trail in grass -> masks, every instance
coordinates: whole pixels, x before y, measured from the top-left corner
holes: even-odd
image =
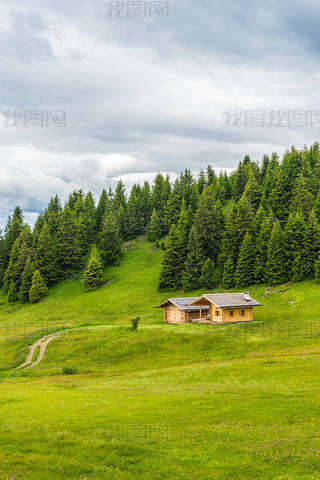
[[[26,359],[24,363],[17,367],[16,369],[25,368],[30,368],[40,363],[44,356],[46,348],[49,343],[60,335],[60,333],[55,333],[57,334],[53,334],[45,336],[36,341],[34,344],[29,347],[29,352]],[[40,346],[40,349],[39,354],[35,361],[33,363],[32,360],[35,351],[38,346]]]

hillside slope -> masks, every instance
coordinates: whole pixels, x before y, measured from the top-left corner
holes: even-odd
[[[263,286],[251,287],[250,294],[264,305],[256,310],[253,324],[219,326],[197,325],[163,325],[163,311],[151,308],[166,298],[179,293],[159,294],[156,288],[162,251],[155,251],[142,239],[137,239],[126,251],[121,265],[107,269],[109,283],[97,292],[83,293],[81,277],[51,288],[47,299],[39,305],[9,306],[3,297],[0,307],[1,416],[0,451],[0,478],[53,479],[207,479],[318,479],[318,446],[320,330],[319,326],[320,286],[311,281],[274,288],[265,296]],[[49,345],[43,361],[33,369],[22,371],[11,369],[24,360],[27,346],[48,332],[60,331],[64,332]],[[141,325],[136,333],[130,330],[130,318],[141,315]],[[74,376],[63,373],[77,372]]]

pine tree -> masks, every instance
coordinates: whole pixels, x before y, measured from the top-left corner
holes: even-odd
[[[46,295],[48,290],[45,282],[42,276],[41,275],[39,270],[35,270],[35,271],[32,278],[32,284],[29,293],[30,302],[32,303],[36,303],[43,299]]]
[[[306,227],[304,242],[302,253],[300,266],[301,272],[301,279],[308,279],[314,278],[315,274],[315,264],[318,259],[319,255],[320,247],[320,228],[314,211],[313,209],[310,213]]]
[[[306,225],[303,217],[301,213],[297,213],[294,215],[290,212],[285,228],[286,256],[287,254],[288,264],[291,268],[290,273],[290,279],[294,281],[299,281],[301,278],[301,267],[300,267],[304,245],[304,242],[306,230]]]
[[[287,254],[286,249],[285,238],[279,221],[277,220],[274,225],[270,238],[268,245],[268,249],[266,269],[266,273],[267,281],[272,284],[276,284],[283,283],[289,280],[290,274],[290,266],[288,266]]]
[[[204,264],[201,271],[201,283],[204,289],[211,290],[219,283],[220,277],[219,272],[214,262],[214,261],[209,258],[204,262]]]
[[[161,220],[158,212],[154,209],[147,229],[147,238],[149,242],[154,242],[157,240],[161,239],[162,235],[161,226]]]
[[[122,180],[119,180],[119,181],[115,190],[113,198],[113,204],[115,211],[119,210],[121,205],[122,206],[125,212],[127,204],[126,191],[125,186]]]
[[[29,294],[30,289],[32,285],[32,280],[35,269],[34,264],[31,260],[30,256],[29,256],[25,265],[25,267],[22,276],[22,281],[19,293],[19,299],[21,303],[26,303],[30,301]]]
[[[198,187],[198,191],[199,195],[201,195],[206,185],[207,181],[205,173],[203,169],[200,169],[199,174],[198,180],[197,183]]]
[[[320,283],[320,254],[315,264],[315,278],[317,283]]]
[[[254,283],[255,279],[255,274],[254,270],[255,262],[255,246],[251,234],[247,233],[240,248],[236,271],[235,274],[235,283],[237,287],[245,287]]]
[[[61,215],[57,235],[57,262],[59,270],[59,275],[61,278],[65,278],[77,271],[81,269],[82,265],[81,260],[81,253],[78,236],[78,222],[74,210],[73,211],[69,205],[66,205]]]
[[[236,267],[234,259],[233,259],[232,256],[228,257],[224,264],[223,272],[223,276],[222,280],[223,284],[227,289],[231,288],[235,286],[235,275]]]
[[[19,300],[19,296],[16,285],[15,284],[13,280],[11,280],[10,287],[8,293],[8,301],[9,303],[13,303]]]
[[[195,216],[194,223],[197,230],[197,234],[201,251],[201,255],[204,261],[208,258],[212,259],[216,264],[220,252],[222,235],[224,224],[224,218],[220,202],[214,203],[212,187],[206,187],[200,198],[198,208]]]
[[[292,199],[290,208],[292,213],[301,213],[305,219],[307,219],[314,204],[314,200],[313,196],[308,187],[308,183],[306,178],[301,173],[297,178],[294,185]]]
[[[206,259],[203,256],[203,252],[200,238],[197,229],[194,224],[190,232],[188,244],[188,248],[189,252],[187,256],[185,264],[184,271],[182,275],[182,286],[184,291],[190,291],[202,287],[202,277],[201,279],[202,269]]]
[[[94,244],[91,251],[86,269],[83,276],[84,290],[89,291],[95,290],[101,286],[104,282],[104,274],[103,270],[102,265],[98,251]]]
[[[190,215],[190,209],[188,214],[184,206],[177,225],[172,225],[167,240],[167,247],[162,261],[158,287],[160,291],[171,289],[176,289],[181,288],[183,271],[187,255],[188,239],[189,231],[191,226]]]
[[[78,237],[80,253],[82,257],[86,255],[90,246],[95,238],[95,218],[96,212],[95,206],[94,199],[90,191],[85,197],[80,210],[78,214]]]
[[[104,266],[112,265],[115,263],[119,262],[121,256],[122,242],[119,225],[118,219],[112,209],[107,211],[103,220],[101,230],[98,236],[98,245],[100,253],[101,258]]]
[[[96,230],[96,234],[100,231],[103,219],[107,206],[108,200],[108,196],[107,192],[104,188],[101,194],[96,210],[95,216]]]
[[[254,267],[255,279],[258,283],[267,281],[266,272],[267,274],[267,267],[268,245],[272,230],[275,220],[274,216],[272,212],[270,212],[269,215],[263,218],[259,232],[257,236],[255,265]]]
[[[35,260],[36,268],[41,271],[47,285],[51,285],[59,279],[58,274],[56,260],[56,246],[54,240],[51,235],[46,220],[42,229],[38,239],[38,243],[37,248],[35,254]]]
[[[261,187],[257,181],[251,169],[249,176],[243,195],[249,204],[253,209],[253,212],[257,210],[259,206],[262,194]]]

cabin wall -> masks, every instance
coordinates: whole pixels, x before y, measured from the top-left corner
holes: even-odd
[[[249,307],[245,308],[237,308],[223,309],[223,314],[222,319],[223,317],[223,323],[244,322],[249,322],[253,320],[253,309],[252,307]],[[231,315],[231,312],[233,312],[233,315]]]
[[[194,311],[194,310],[192,311],[188,311],[182,312],[186,314],[185,315],[186,322],[184,323],[187,323],[193,320],[199,320],[200,318],[200,310],[198,311]],[[201,314],[202,320],[206,320],[206,316],[208,315],[208,310],[205,310],[203,308]]]
[[[210,320],[213,322],[223,322],[223,310],[219,308],[212,304],[211,303],[209,308],[210,316]]]
[[[169,305],[164,308],[164,323],[179,324],[183,324],[187,322],[184,311],[182,311],[173,305]]]

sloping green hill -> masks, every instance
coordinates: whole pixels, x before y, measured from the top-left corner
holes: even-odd
[[[162,253],[140,239],[130,243],[121,265],[107,269],[109,283],[97,292],[83,293],[81,277],[51,288],[47,299],[39,305],[9,306],[3,297],[0,307],[1,424],[0,445],[0,478],[53,479],[263,479],[318,479],[319,447],[318,443],[320,344],[320,286],[311,281],[277,287],[265,295],[263,286],[251,287],[250,294],[264,305],[256,310],[253,324],[219,326],[197,325],[163,325],[163,311],[151,308],[170,295],[158,293],[156,287]],[[24,360],[28,344],[53,331],[64,332],[49,344],[43,361],[31,370],[12,369]],[[130,330],[130,318],[141,315],[141,325],[136,333]]]

